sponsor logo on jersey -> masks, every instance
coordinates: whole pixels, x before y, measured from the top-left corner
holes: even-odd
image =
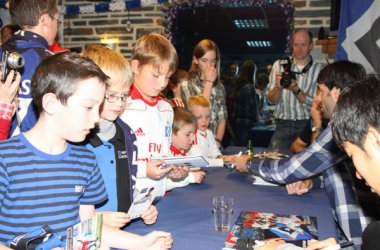
[[[171,126],[165,126],[165,137],[169,137],[171,134]]]
[[[135,131],[135,135],[138,136],[145,136],[145,134],[142,129],[141,127],[139,128]]]

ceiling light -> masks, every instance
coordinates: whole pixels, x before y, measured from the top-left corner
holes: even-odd
[[[258,47],[272,47],[273,45],[272,41],[262,40],[252,40],[250,41],[246,41],[246,43],[248,46],[249,47],[257,48]]]
[[[235,27],[239,29],[257,29],[268,28],[268,25],[265,19],[235,19],[234,22]]]

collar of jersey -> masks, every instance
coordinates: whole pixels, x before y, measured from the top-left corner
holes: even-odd
[[[37,42],[41,44],[47,49],[49,48],[49,45],[46,39],[40,35],[36,33],[28,31],[23,30],[19,30],[9,39],[9,43],[10,42],[21,40],[26,40],[33,41]],[[18,46],[22,47],[23,45],[24,44],[18,44]],[[30,46],[30,44],[25,44],[25,46],[31,47]]]
[[[186,152],[183,150],[181,150],[172,145],[171,145],[170,149],[173,153],[175,157],[177,155],[186,156]]]
[[[142,100],[145,103],[150,106],[156,106],[161,97],[158,96],[154,98],[156,99],[152,102],[148,101],[149,100],[144,99],[139,90],[133,85],[131,87],[130,93],[133,100],[138,99]]]

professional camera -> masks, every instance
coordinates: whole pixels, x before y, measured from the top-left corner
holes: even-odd
[[[280,59],[280,64],[283,68],[284,70],[282,73],[282,77],[280,81],[280,85],[284,88],[288,88],[290,86],[292,78],[294,80],[296,80],[296,73],[292,71],[291,70],[291,65],[292,65],[291,61],[289,57],[285,57],[287,58]]]
[[[1,65],[1,71],[2,75],[1,80],[4,82],[10,70],[13,70],[18,71],[16,70],[24,66],[25,61],[23,57],[19,53],[15,52],[4,51],[2,52]]]

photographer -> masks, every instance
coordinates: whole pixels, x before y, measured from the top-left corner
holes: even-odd
[[[278,145],[278,149],[289,149],[292,142],[297,138],[299,134],[309,121],[312,102],[316,92],[317,82],[317,77],[323,65],[319,63],[313,62],[312,57],[309,55],[313,48],[313,40],[311,32],[304,29],[300,29],[294,33],[292,42],[293,56],[289,58],[277,60],[274,64],[270,76],[268,99],[270,103],[277,104],[274,113],[277,120],[277,128],[271,140],[271,145]]]

